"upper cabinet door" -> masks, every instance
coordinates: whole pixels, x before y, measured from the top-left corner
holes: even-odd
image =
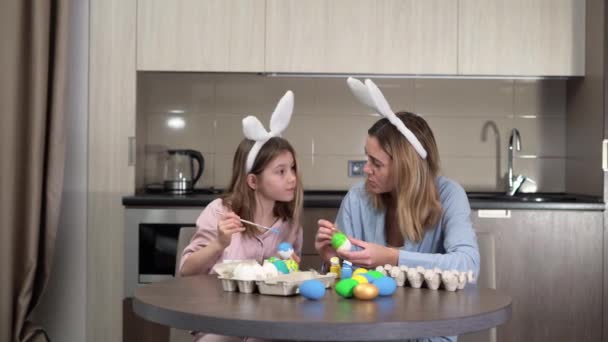
[[[264,63],[265,0],[144,0],[138,1],[137,18],[137,70],[208,71],[240,71],[244,72],[263,71]]]
[[[457,74],[457,14],[458,6],[456,0],[382,0],[377,2],[378,6],[377,19],[377,27],[375,39],[377,43],[377,58],[374,69],[379,73],[436,74]]]
[[[569,76],[584,75],[585,69],[584,59],[585,53],[585,1],[581,0],[460,0],[459,17],[459,74],[468,75],[556,75]]]
[[[381,0],[377,1],[361,0],[267,0],[266,53],[266,72],[318,72],[341,73],[380,73],[455,74],[457,70],[456,56],[457,38],[457,0]]]

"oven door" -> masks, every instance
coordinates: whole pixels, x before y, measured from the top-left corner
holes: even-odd
[[[182,252],[177,250],[178,237],[181,227],[189,227],[194,226],[202,208],[151,209],[127,208],[125,212],[125,234],[124,291],[125,297],[132,297],[135,289],[138,285],[173,278],[175,271],[175,265],[177,254]]]
[[[177,250],[178,239],[180,228],[188,225],[184,224],[159,224],[143,223],[139,225],[138,239],[139,241],[138,260],[138,283],[150,283],[172,278],[175,273],[175,265],[177,254],[182,252]]]

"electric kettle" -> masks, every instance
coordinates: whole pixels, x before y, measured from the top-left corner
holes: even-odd
[[[163,186],[165,191],[180,194],[191,192],[194,188],[194,186],[201,176],[204,169],[204,159],[201,153],[198,151],[186,149],[172,149],[167,151],[164,166],[164,175]],[[195,172],[194,160],[198,164]]]

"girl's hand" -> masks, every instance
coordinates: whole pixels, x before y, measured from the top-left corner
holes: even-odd
[[[217,240],[220,245],[224,248],[230,245],[231,239],[233,234],[245,231],[245,228],[241,222],[240,217],[233,212],[228,212],[230,213],[225,214],[222,218],[218,223],[218,235]]]
[[[331,246],[331,241],[333,234],[339,231],[332,223],[326,220],[322,219],[318,221],[318,230],[316,234],[315,241],[315,248],[321,257],[325,262],[329,262],[331,257],[337,256],[335,249]]]
[[[296,263],[300,264],[301,260],[301,257],[299,256],[295,253],[294,252],[290,258],[296,262]]]
[[[352,262],[354,265],[370,269],[378,266],[387,264],[396,265],[398,264],[399,251],[396,249],[368,242],[353,238],[349,238],[349,239],[353,245],[361,247],[363,250],[355,251],[339,251],[338,254],[341,258]]]

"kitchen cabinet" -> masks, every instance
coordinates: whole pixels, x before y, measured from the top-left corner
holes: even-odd
[[[273,72],[377,73],[410,74],[457,74],[457,0],[382,0],[378,1],[356,0],[267,0],[266,19],[266,72]]]
[[[262,71],[264,67],[264,50],[265,0],[178,0],[174,1],[156,0],[138,1],[137,14],[137,70],[174,71],[220,71],[245,72]]]
[[[585,75],[585,1],[575,0],[460,0],[458,12],[459,23],[458,32],[458,73],[465,75],[551,75],[574,76]]]
[[[585,1],[571,0],[309,0],[179,0],[175,1],[148,0],[137,2],[137,69],[155,71],[330,73],[405,74],[440,75],[506,75],[576,76],[585,74]]]
[[[472,214],[472,220],[476,231],[491,233],[495,239],[495,254],[496,288],[506,291],[513,299],[513,312],[509,322],[497,328],[498,341],[599,341],[602,337],[603,238],[603,211],[577,211],[511,210],[509,218],[480,218],[476,209]]]

